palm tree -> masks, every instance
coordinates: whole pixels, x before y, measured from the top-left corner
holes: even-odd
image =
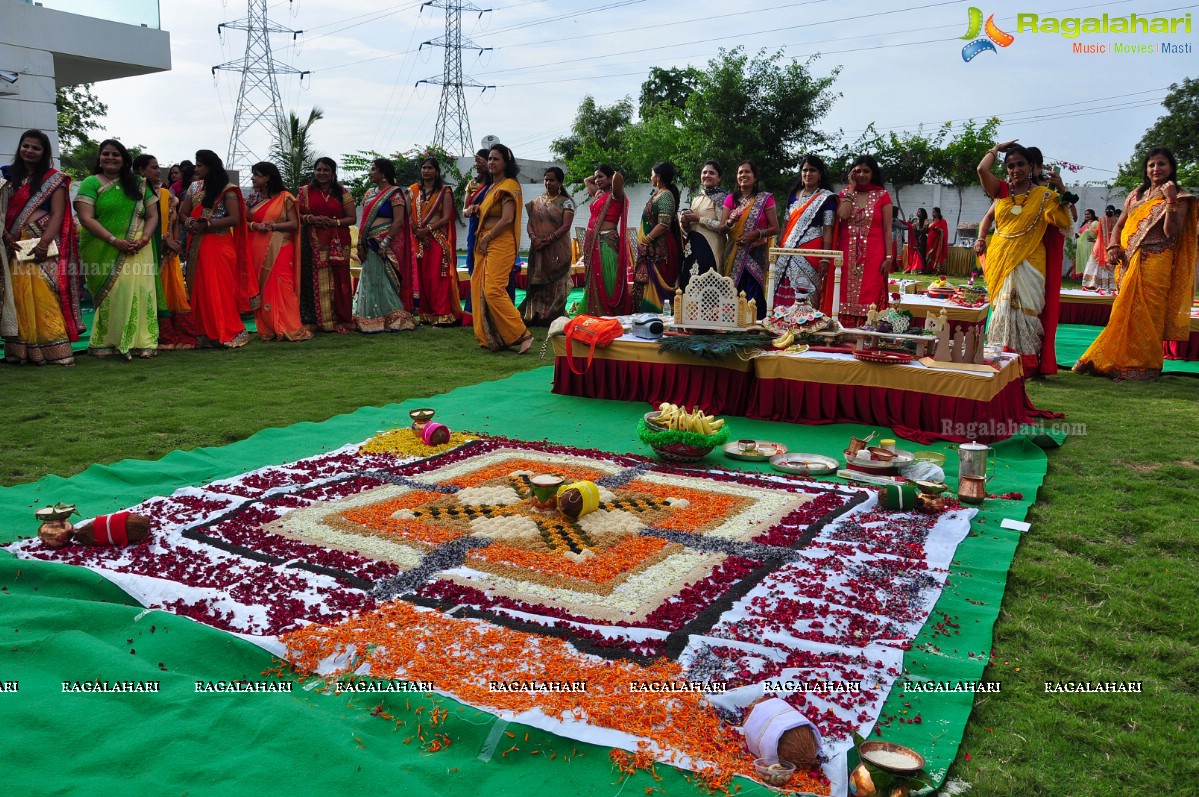
[[[314,148],[310,132],[312,125],[323,117],[323,111],[314,106],[310,111],[307,121],[302,124],[294,111],[289,112],[286,120],[281,120],[271,152],[272,157],[278,164],[285,185],[292,191],[311,180],[313,162],[319,155]]]

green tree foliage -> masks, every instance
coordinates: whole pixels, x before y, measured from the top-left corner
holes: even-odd
[[[687,99],[698,87],[702,76],[698,69],[689,66],[684,68],[666,68],[652,67],[648,78],[642,85],[639,101],[639,114],[643,120],[662,112],[672,112],[679,116],[685,111]]]
[[[307,120],[302,123],[294,111],[289,112],[276,131],[270,154],[272,159],[279,168],[284,183],[290,191],[296,191],[300,185],[310,182],[312,178],[312,164],[320,154],[316,149],[311,133],[312,126],[323,117],[323,111],[315,107],[310,110]]]
[[[569,134],[551,142],[551,153],[566,164],[567,180],[570,185],[580,186],[586,176],[592,174],[599,163],[606,163],[621,172],[628,171],[630,163],[626,146],[625,137],[632,122],[633,106],[631,99],[627,97],[611,105],[605,106],[598,104],[590,94],[581,101]]]
[[[951,124],[945,127],[951,135],[934,156],[931,177],[956,189],[958,194],[958,212],[954,227],[951,243],[956,242],[956,231],[961,222],[962,197],[964,188],[977,183],[977,165],[996,140],[1000,122],[999,117],[992,117],[977,126],[973,120],[967,122],[956,132]],[[996,158],[996,164],[991,168],[995,174],[1000,175],[1001,169]]]
[[[86,139],[69,149],[63,148],[59,159],[61,170],[77,182],[93,174],[98,161],[99,147],[99,142],[90,139]],[[138,145],[126,146],[131,157],[136,158],[145,151],[145,147]]]
[[[913,132],[902,132],[890,131],[884,134],[878,132],[872,122],[863,133],[852,143],[843,147],[831,161],[830,170],[834,181],[847,181],[850,165],[859,155],[868,154],[874,157],[883,173],[885,181],[896,188],[895,202],[900,213],[898,192],[904,187],[924,182],[932,171],[943,142],[948,134],[950,125],[944,125],[931,136],[925,136],[922,127]]]
[[[383,156],[391,161],[396,169],[396,184],[405,188],[420,180],[420,163],[427,157],[435,157],[441,165],[443,179],[449,184],[460,188],[465,184],[455,158],[440,147],[430,145],[426,147],[385,156],[375,151],[360,151],[342,156],[339,162],[339,180],[352,194],[357,202],[361,201],[370,185],[367,175],[374,160]]]
[[[57,130],[61,151],[76,147],[90,140],[90,131],[100,128],[100,122],[106,115],[109,107],[91,92],[92,84],[81,84],[76,86],[60,87],[56,90]]]
[[[1145,155],[1154,147],[1168,147],[1174,155],[1178,165],[1178,178],[1182,185],[1199,188],[1199,78],[1184,78],[1181,84],[1172,84],[1163,102],[1167,113],[1156,121],[1145,133],[1137,145],[1129,161],[1123,165],[1116,181],[1118,185],[1130,188],[1140,185],[1144,177],[1141,170]]]

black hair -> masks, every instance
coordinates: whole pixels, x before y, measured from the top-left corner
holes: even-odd
[[[758,174],[759,174],[757,166],[752,160],[744,160],[737,164],[738,172],[742,166],[748,165],[754,177],[754,182],[750,192],[754,194],[759,193],[760,187]],[[739,185],[736,190],[739,192]]]
[[[1044,166],[1044,157],[1042,152],[1038,147],[1030,146],[1025,149],[1027,157],[1031,166]]]
[[[180,181],[181,187],[181,191],[185,191],[194,180],[195,164],[191,161],[185,159],[178,164],[181,174]]]
[[[872,172],[871,183],[882,187],[885,183],[885,178],[882,171],[874,157],[868,154],[864,154],[857,157],[852,163],[850,167],[850,172],[856,167],[863,164],[868,166]]]
[[[564,173],[562,169],[556,166],[552,166],[545,169],[545,174],[553,174],[559,183],[564,183]]]
[[[501,144],[495,144],[490,148],[489,153],[499,151],[504,161],[504,174],[506,178],[515,178],[519,173],[519,169],[517,165],[515,157],[511,149],[505,145]]]
[[[819,170],[820,175],[819,188],[831,191],[831,182],[828,168],[824,161],[818,156],[813,154],[808,154],[802,160],[800,165],[801,173],[789,191],[787,203],[789,205],[800,192],[803,188],[802,167],[806,165],[810,166]]]
[[[145,153],[143,153],[134,158],[132,164],[132,170],[140,175],[141,171],[152,162],[156,162],[158,160],[155,156]]]
[[[106,139],[100,143],[97,149],[97,158],[93,170],[93,174],[97,175],[101,173],[100,154],[106,147],[116,148],[122,158],[123,164],[119,176],[119,181],[125,194],[131,199],[139,201],[143,198],[137,179],[133,172],[133,159],[125,146],[119,141],[115,139]]]
[[[609,179],[613,178],[615,171],[610,165],[605,164],[601,164],[596,167],[596,171],[601,173],[605,175]]]
[[[1092,208],[1088,208],[1084,210],[1084,217],[1086,213],[1091,213],[1092,217],[1097,219],[1097,215],[1093,209]]]
[[[1105,215],[1114,215],[1118,213],[1116,206],[1108,204],[1105,209]]]
[[[433,157],[427,157],[421,160],[420,165],[421,170],[423,171],[423,167],[427,164],[434,166],[436,170],[436,174],[432,188],[438,191],[444,184],[442,173],[441,165],[437,158]],[[423,189],[423,174],[421,177],[421,184]]]
[[[1141,164],[1141,173],[1143,180],[1142,184],[1137,190],[1137,194],[1138,198],[1143,197],[1146,191],[1150,188],[1151,184],[1147,174],[1147,166],[1150,160],[1156,156],[1161,156],[1165,157],[1170,165],[1170,173],[1166,179],[1167,182],[1172,181],[1177,181],[1177,162],[1171,150],[1165,147],[1155,147],[1148,152],[1144,157]]]
[[[933,207],[932,212],[934,219],[938,219],[942,218],[941,213],[941,209],[938,207]]]
[[[387,158],[377,158],[372,161],[372,164],[377,171],[381,173],[390,185],[396,185],[396,171],[394,162]]]
[[[917,210],[916,215],[917,218],[923,220],[927,220],[928,214],[926,210],[922,207]]]
[[[723,170],[720,163],[713,159],[704,162],[701,167],[701,172],[703,167],[711,166],[717,174],[721,177],[723,176]]]
[[[310,185],[313,187],[319,187],[315,177],[315,170],[318,165],[325,164],[331,169],[333,176],[330,188],[331,192],[340,198],[344,195],[344,190],[337,178],[337,164],[333,159],[326,156],[316,158],[313,164],[313,177]]]
[[[671,214],[671,219],[668,226],[673,232],[676,244],[680,257],[682,253],[682,237],[678,217],[681,199],[679,189],[675,183],[676,171],[675,165],[669,161],[664,161],[653,164],[652,172],[658,176],[660,182],[673,196],[675,207],[675,213]]]
[[[475,157],[480,157],[486,159],[487,155],[489,154],[489,150],[486,148],[481,148],[475,153]]]
[[[49,137],[41,129],[30,129],[21,134],[18,145],[18,150],[9,174],[14,185],[18,185],[28,176],[31,196],[36,194],[40,189],[43,181],[51,167],[51,149]],[[33,168],[32,172],[27,171],[26,165],[19,155],[20,142],[28,138],[33,138],[39,141],[43,149],[42,158]]]
[[[286,187],[280,172],[276,165],[271,162],[265,161],[261,161],[251,166],[251,172],[267,178],[267,195],[273,197],[285,191]]]
[[[196,155],[196,162],[200,165],[204,165],[207,169],[207,174],[204,180],[204,195],[201,203],[203,207],[214,208],[216,201],[220,198],[230,181],[222,160],[213,150],[197,150]]]
[[[1034,164],[1033,157],[1029,149],[1017,144],[1013,144],[1004,151],[1004,162],[1005,166],[1012,155],[1019,155],[1024,158],[1031,168]]]

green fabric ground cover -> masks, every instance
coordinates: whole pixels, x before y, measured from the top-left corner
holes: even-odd
[[[574,794],[613,794],[619,787],[605,750],[534,731],[511,725],[518,751],[479,762],[496,719],[443,698],[432,698],[451,710],[446,730],[455,744],[437,755],[422,754],[412,733],[425,698],[320,695],[300,689],[293,695],[214,695],[194,693],[194,681],[260,677],[272,658],[255,646],[184,618],[143,610],[102,577],[80,568],[18,560],[3,552],[0,557],[1,644],[6,653],[0,679],[20,681],[20,692],[0,695],[0,715],[8,727],[31,728],[30,744],[21,746],[29,764],[7,779],[17,793],[97,793],[120,789],[128,771],[188,794],[241,794],[267,783],[271,792],[295,789],[334,794],[361,789],[476,793],[485,789],[505,794],[568,788]],[[87,515],[116,510],[154,495],[326,451],[404,423],[407,409],[429,403],[450,428],[620,452],[650,453],[634,439],[643,405],[555,396],[549,393],[552,371],[542,368],[447,394],[263,432],[224,447],[173,452],[155,463],[129,460],[91,468],[67,480],[55,476],[0,491],[0,540],[33,534],[32,508],[59,500],[77,502]],[[915,677],[973,680],[981,676],[1017,534],[997,528],[1003,516],[1023,517],[1046,471],[1045,453],[1021,439],[997,446],[999,466],[990,490],[1023,492],[1023,501],[990,500],[957,553],[950,581],[933,615],[951,617],[958,628],[943,634],[930,622],[905,658],[905,671]],[[943,694],[901,698],[893,692],[882,713],[907,718],[921,717],[921,724],[884,721],[886,737],[921,749],[938,780],[953,760],[971,705],[971,695]],[[794,450],[836,455],[850,435],[868,430],[859,426],[795,426],[731,418],[736,436],[779,440]],[[162,690],[156,695],[62,695],[60,681],[158,679]],[[691,789],[685,774],[661,766],[662,783],[640,774],[627,788],[655,787],[681,794]],[[121,733],[121,748],[87,744],[93,732]],[[765,466],[730,461],[713,453],[708,463],[759,470]],[[46,774],[53,771],[67,788],[46,790]],[[951,477],[955,458],[948,444],[931,446],[948,454]],[[395,720],[370,716],[378,705]],[[744,782],[742,794],[761,789]],[[62,758],[63,744],[74,752]]]

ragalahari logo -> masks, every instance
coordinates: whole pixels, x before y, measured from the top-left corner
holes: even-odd
[[[983,11],[976,7],[968,7],[968,30],[960,39],[971,41],[961,49],[964,62],[969,62],[979,54],[986,51],[997,52],[996,45],[1000,47],[1007,47],[1014,41],[1014,37],[1000,29],[995,23],[993,14],[987,17],[984,25]],[[981,32],[986,33],[985,38],[978,37]]]

